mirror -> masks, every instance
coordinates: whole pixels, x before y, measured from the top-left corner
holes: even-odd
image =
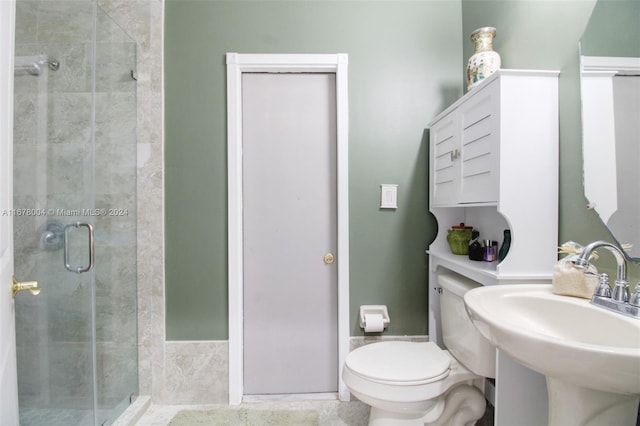
[[[598,0],[580,42],[582,119],[583,131],[584,185],[589,207],[595,210],[620,245],[632,244],[626,251],[629,258],[640,262],[640,24],[640,0]]]

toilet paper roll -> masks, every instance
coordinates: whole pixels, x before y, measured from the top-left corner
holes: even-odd
[[[364,332],[382,332],[384,329],[384,320],[382,314],[365,314],[365,323]]]

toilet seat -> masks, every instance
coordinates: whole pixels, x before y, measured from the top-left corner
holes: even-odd
[[[407,386],[427,384],[441,380],[449,375],[452,358],[432,342],[418,343],[414,342],[394,341],[392,342],[382,342],[366,345],[352,351],[345,360],[345,366],[354,374],[367,380],[383,384]]]

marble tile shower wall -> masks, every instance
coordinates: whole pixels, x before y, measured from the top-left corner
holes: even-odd
[[[14,208],[74,209],[93,207],[126,211],[125,215],[93,217],[96,230],[96,290],[99,394],[102,399],[117,398],[128,390],[137,389],[136,363],[140,352],[140,393],[151,394],[151,359],[165,328],[145,334],[162,293],[153,298],[151,288],[162,289],[162,183],[161,50],[162,0],[99,1],[97,31],[95,82],[95,145],[92,139],[93,111],[92,40],[93,2],[89,0],[51,1],[17,0],[16,57],[50,56],[61,62],[59,71],[45,71],[38,77],[26,74],[15,77],[14,169]],[[17,331],[22,401],[35,404],[53,398],[75,405],[90,395],[91,379],[90,338],[86,320],[90,317],[86,277],[65,272],[61,251],[42,250],[40,235],[48,220],[54,219],[66,223],[75,221],[74,215],[15,217],[15,271],[21,277],[40,276],[43,292],[39,298],[24,298],[17,313],[17,323],[26,325]],[[133,68],[138,70],[138,85],[128,75]],[[48,363],[37,355],[48,350]],[[148,260],[138,267],[136,259]],[[137,344],[137,322],[141,328]],[[49,387],[39,382],[44,376]]]

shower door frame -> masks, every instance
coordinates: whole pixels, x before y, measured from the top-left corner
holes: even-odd
[[[227,68],[228,188],[228,281],[229,303],[229,405],[241,404],[244,392],[243,387],[243,233],[242,221],[243,213],[242,172],[242,72],[323,72],[334,73],[336,77],[337,206],[338,257],[338,395],[340,400],[349,401],[349,393],[340,376],[341,367],[349,351],[349,207],[348,182],[348,82],[347,74],[348,54],[250,54],[226,53]]]
[[[0,296],[0,351],[0,392],[2,399],[0,403],[0,410],[7,425],[15,426],[19,424],[18,390],[17,377],[14,300],[9,298],[9,288],[13,274],[13,218],[10,216],[0,217],[0,287],[3,292]],[[0,3],[0,51],[7,53],[0,58],[0,209],[12,210],[13,204],[12,178],[13,174],[12,146],[13,136],[13,78],[15,23],[15,13],[16,5],[15,0],[10,0]]]

